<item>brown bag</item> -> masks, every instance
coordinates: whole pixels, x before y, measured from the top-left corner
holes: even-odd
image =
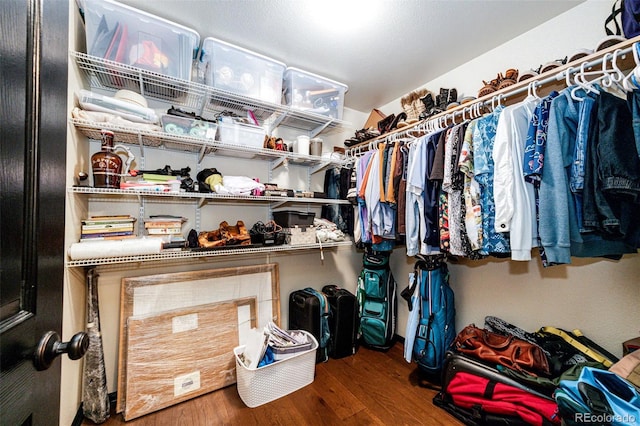
[[[549,375],[549,367],[547,358],[540,347],[512,336],[506,336],[481,329],[472,324],[464,328],[456,337],[454,344],[457,351],[494,364],[499,364],[520,371],[536,375],[538,374]]]

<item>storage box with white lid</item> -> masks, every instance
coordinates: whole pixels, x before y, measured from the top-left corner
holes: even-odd
[[[263,148],[266,132],[264,128],[258,126],[232,121],[228,121],[224,120],[218,122],[217,140],[218,140],[226,144],[239,145],[255,148]]]
[[[192,63],[200,43],[200,35],[194,30],[135,8],[110,0],[88,0],[81,3],[84,11],[87,52],[89,55],[121,63],[179,79],[190,80]]]
[[[340,120],[342,119],[345,93],[348,89],[347,85],[296,68],[290,67],[285,70],[284,77],[284,95],[285,103],[293,108],[323,115]]]
[[[265,56],[220,40],[210,37],[203,39],[201,57],[206,68],[205,75],[205,84],[222,90],[276,104],[281,104],[283,74],[285,69],[285,64]]]

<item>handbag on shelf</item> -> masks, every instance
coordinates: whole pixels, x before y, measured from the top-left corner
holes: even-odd
[[[506,336],[476,327],[473,323],[463,329],[456,337],[454,341],[454,347],[459,352],[493,364],[499,364],[520,371],[524,371],[536,375],[550,375],[548,360],[540,347],[512,336]]]
[[[286,235],[285,234],[282,227],[272,220],[265,223],[260,221],[255,223],[249,231],[249,236],[250,234],[252,244],[275,245],[280,245],[284,244]]]

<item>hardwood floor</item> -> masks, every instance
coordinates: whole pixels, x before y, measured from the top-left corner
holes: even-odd
[[[407,363],[403,358],[403,345],[399,341],[387,353],[360,348],[356,355],[316,365],[316,375],[313,383],[291,394],[267,404],[254,408],[247,408],[238,395],[235,385],[202,396],[145,416],[125,422],[121,414],[112,413],[110,419],[101,425],[155,426],[254,425],[403,425],[463,425],[444,410],[433,405],[432,399],[437,391],[418,385],[419,377],[416,365]],[[94,425],[90,420],[84,420],[81,425]]]

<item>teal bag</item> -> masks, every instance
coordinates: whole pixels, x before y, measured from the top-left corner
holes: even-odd
[[[612,372],[590,367],[583,367],[578,380],[561,380],[558,388],[554,394],[563,422],[568,425],[596,424],[617,426],[640,425],[640,396],[634,386],[623,378]]]

